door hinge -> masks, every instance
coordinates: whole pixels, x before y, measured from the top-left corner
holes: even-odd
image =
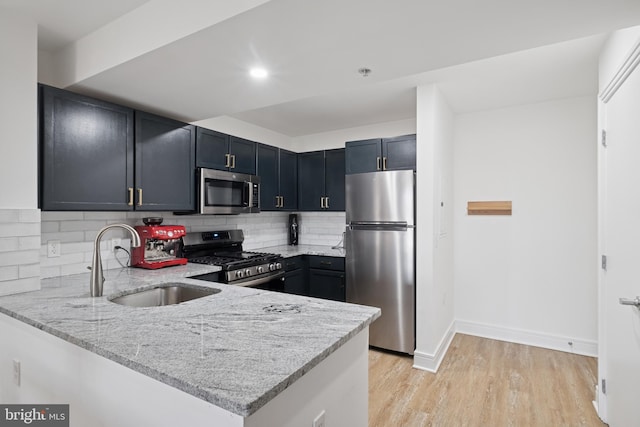
[[[602,129],[601,138],[601,140],[602,146],[606,148],[607,146],[607,133],[605,129]]]
[[[601,381],[601,385],[602,393],[605,394],[606,394],[607,390],[606,389],[606,379],[603,378]]]
[[[606,255],[602,255],[601,260],[601,267],[603,270],[607,270],[607,257]]]

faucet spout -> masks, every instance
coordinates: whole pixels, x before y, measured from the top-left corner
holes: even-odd
[[[104,279],[100,251],[100,242],[104,233],[109,230],[115,228],[119,228],[127,230],[131,235],[131,247],[139,247],[141,243],[140,236],[134,228],[126,224],[112,224],[104,227],[98,232],[94,242],[94,248],[92,260],[90,284],[90,292],[92,297],[99,297],[103,295],[103,287]]]

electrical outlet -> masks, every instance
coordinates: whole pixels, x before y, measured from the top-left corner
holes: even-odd
[[[20,362],[19,360],[15,359],[13,361],[13,379],[14,383],[16,386],[20,386],[21,373]]]
[[[56,257],[60,257],[60,255],[61,245],[59,240],[52,240],[47,242],[47,257],[50,258]]]
[[[318,415],[313,421],[312,427],[325,427],[325,410],[322,410]]]
[[[113,238],[111,248],[114,253],[116,251],[116,247],[121,246],[122,246],[122,239],[120,238]]]

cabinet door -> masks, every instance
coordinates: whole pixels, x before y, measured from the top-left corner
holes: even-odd
[[[346,174],[352,174],[370,172],[381,170],[382,149],[381,148],[381,139],[369,139],[371,140],[354,141],[346,142],[345,146],[346,152]]]
[[[405,136],[390,138],[386,138],[382,140],[382,153],[384,160],[384,166],[385,170],[416,170],[416,135],[405,135]]]
[[[302,211],[321,211],[321,198],[324,197],[324,151],[313,151],[315,152],[298,153],[298,209]]]
[[[257,144],[257,173],[260,177],[260,207],[262,211],[272,211],[277,210],[276,196],[279,196],[278,187],[278,148],[262,144]]]
[[[229,152],[232,156],[236,156],[232,160],[232,166],[234,166],[228,170],[235,172],[254,175],[256,174],[256,144],[255,142],[232,136],[230,136],[229,143]]]
[[[345,149],[325,150],[325,196],[328,197],[328,211],[345,211]]]
[[[103,211],[132,210],[134,206],[129,206],[129,188],[133,188],[133,133],[134,117],[132,109],[100,101],[43,85],[41,95],[41,185],[41,210],[80,210],[84,211],[99,210]]]
[[[314,269],[309,269],[309,296],[345,302],[346,301],[345,290],[345,273],[338,271]]]
[[[196,163],[197,167],[207,168],[219,170],[227,170],[227,158],[229,143],[229,135],[203,128],[197,127],[196,150]]]
[[[279,195],[283,197],[283,204],[282,209],[292,211],[298,209],[298,179],[297,154],[289,151],[280,149],[279,152]]]
[[[305,275],[305,269],[296,269],[285,273],[284,293],[287,293],[299,295],[308,296],[309,292]]]
[[[135,181],[136,185],[136,210],[149,211],[189,211],[195,209],[195,146],[196,130],[195,126],[142,112],[136,112],[136,137],[135,141],[136,161]]]

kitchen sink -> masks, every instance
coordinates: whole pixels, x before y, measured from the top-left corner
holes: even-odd
[[[145,289],[136,291],[115,297],[107,298],[112,302],[122,305],[134,307],[154,307],[179,304],[188,301],[220,293],[220,289],[204,287],[182,283],[164,283],[149,289]]]

